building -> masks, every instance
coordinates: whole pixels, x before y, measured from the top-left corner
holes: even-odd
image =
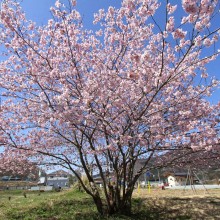
[[[26,190],[33,186],[37,184],[37,178],[35,174],[36,172],[33,175],[32,173],[16,174],[12,172],[7,171],[9,172],[3,171],[5,172],[0,172],[0,190]]]
[[[183,186],[193,184],[199,181],[198,180],[194,175],[189,176],[188,173],[172,173],[174,174],[169,174],[167,177],[167,181],[169,186],[171,187],[178,186]]]
[[[0,181],[37,181],[38,177],[38,169],[35,165],[34,168],[29,170],[25,170],[21,173],[22,172],[17,173],[12,171],[13,170],[6,170],[0,169]]]
[[[60,188],[69,187],[69,181],[70,175],[69,173],[62,170],[57,170],[59,171],[55,171],[49,174],[47,174],[46,183],[46,185],[51,186],[53,186],[55,188]]]
[[[17,176],[4,176],[0,178],[1,181],[21,181],[21,177]]]
[[[112,163],[109,163],[109,166],[108,166],[105,164],[102,165],[103,174],[105,178],[109,178],[108,179],[112,184],[116,183],[117,180],[115,174]],[[154,181],[152,182],[158,181],[158,177],[151,172],[145,172],[139,177],[138,182],[143,183],[145,183],[142,185],[146,185],[148,181]],[[144,165],[146,161],[146,159],[138,159],[134,167],[134,171],[133,175],[135,175]],[[93,175],[93,178],[96,184],[97,184],[102,187],[103,181],[101,177],[100,173]],[[122,179],[120,185],[123,181],[123,179]]]
[[[107,172],[103,172],[104,177],[107,178],[108,178],[108,179],[113,185],[116,181],[116,179],[113,172],[109,172],[107,175]],[[97,175],[93,175],[93,178],[96,184],[97,184],[101,187],[103,183],[103,182],[102,178],[100,174],[95,174]]]

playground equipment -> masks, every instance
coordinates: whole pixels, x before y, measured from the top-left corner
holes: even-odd
[[[203,186],[204,190],[204,192],[207,192],[208,194],[208,191],[203,182],[198,176],[195,172],[195,171],[192,170],[190,166],[188,169],[187,176],[184,189],[183,188],[183,193],[185,193],[187,184],[189,181],[189,185],[190,185],[192,190],[194,194],[197,194],[196,189],[194,184],[194,180],[193,177],[195,176]]]

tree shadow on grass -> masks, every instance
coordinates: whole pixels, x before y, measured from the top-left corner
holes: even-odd
[[[201,220],[220,219],[220,198],[215,198],[211,197],[201,198],[197,197],[195,198],[165,198],[159,199],[157,198],[139,199],[139,201],[135,207],[137,215],[140,215],[138,219],[142,220],[147,219],[151,220],[156,219],[161,220],[165,219],[174,220],[184,220],[188,219],[195,220],[199,219]]]

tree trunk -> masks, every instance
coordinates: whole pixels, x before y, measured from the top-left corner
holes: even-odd
[[[112,189],[109,193],[109,202],[110,200],[108,207],[107,214],[109,215],[118,214],[129,215],[131,214],[131,210],[132,204],[131,206],[132,194],[133,190],[131,188],[122,198],[119,192],[118,194],[118,192],[116,188]]]
[[[116,201],[112,201],[114,202],[109,206],[111,207],[108,207],[107,213],[108,215],[119,214],[128,215],[128,217],[131,213],[131,198],[128,198],[124,199],[120,200],[120,201],[117,205]]]
[[[131,215],[132,201],[132,196],[133,190],[134,188],[132,184],[128,189],[127,187],[125,192],[119,188],[119,187],[109,184],[108,187],[108,192],[109,193],[105,194],[105,203],[103,200],[104,198],[101,197],[99,193],[96,193],[92,196],[98,212],[99,212],[100,215],[105,216],[103,215],[110,216],[116,214],[121,214],[129,216]]]
[[[125,215],[129,215],[131,214],[132,202],[131,204],[132,200],[133,187],[129,189],[128,188],[126,193],[123,197],[120,203],[120,213]]]
[[[105,214],[103,208],[103,204],[101,198],[98,196],[94,196],[93,199],[96,206],[97,210],[98,211],[100,215],[104,215]]]
[[[131,194],[123,198],[117,198],[117,196],[113,196],[112,199],[111,197],[109,203],[107,203],[107,206],[104,206],[102,201],[100,197],[93,197],[94,202],[96,206],[97,210],[98,211],[100,215],[105,216],[103,215],[110,216],[116,214],[121,214],[129,216],[131,213],[131,201],[132,197],[131,196],[132,192]]]

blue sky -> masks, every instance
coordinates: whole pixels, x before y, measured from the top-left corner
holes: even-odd
[[[83,23],[85,28],[89,29],[93,29],[95,28],[92,24],[93,18],[93,14],[99,10],[101,8],[106,8],[111,5],[116,7],[120,7],[121,1],[119,0],[78,0],[77,5],[77,10],[80,12],[83,17]],[[22,4],[25,12],[26,12],[27,18],[33,20],[39,24],[45,24],[50,17],[50,15],[49,8],[54,5],[55,1],[56,0],[23,0]],[[206,67],[208,67],[208,71],[210,76],[214,76],[218,79],[220,79],[220,57],[214,62],[213,62]],[[209,99],[210,102],[214,104],[218,102],[220,99],[220,89],[219,89],[214,92],[214,94]],[[220,25],[215,21],[214,25]]]

